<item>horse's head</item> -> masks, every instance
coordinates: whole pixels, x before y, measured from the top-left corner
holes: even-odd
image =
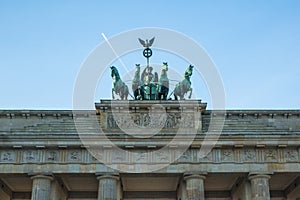
[[[186,70],[184,76],[186,77],[190,77],[192,75],[194,66],[193,65],[189,65],[189,66]]]
[[[140,64],[135,64],[136,68],[136,71],[140,71]]]
[[[114,66],[112,66],[110,67],[111,71],[111,77],[113,77],[117,75],[118,75],[118,71],[116,67]]]
[[[167,62],[163,62],[162,70],[168,71],[168,63]]]

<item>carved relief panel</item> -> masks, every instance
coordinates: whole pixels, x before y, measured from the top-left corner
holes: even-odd
[[[71,150],[71,148],[68,152],[68,157],[67,155],[68,161],[73,162],[80,162],[82,157],[82,153],[81,150]]]
[[[1,162],[15,162],[16,158],[15,153],[14,151],[2,151],[1,154]]]

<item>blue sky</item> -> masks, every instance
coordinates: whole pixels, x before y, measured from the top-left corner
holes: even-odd
[[[0,88],[1,94],[0,109],[71,109],[74,83],[82,63],[96,46],[104,41],[100,33],[104,33],[108,38],[121,32],[135,28],[146,27],[158,27],[176,30],[192,38],[204,47],[215,63],[223,80],[226,94],[227,109],[298,109],[300,105],[300,86],[299,82],[300,68],[300,2],[295,0],[279,1],[220,1],[160,1],[156,0],[152,1],[57,1],[2,1],[0,3]],[[110,97],[110,93],[101,95],[94,98]],[[201,98],[209,103],[209,97],[204,94]]]

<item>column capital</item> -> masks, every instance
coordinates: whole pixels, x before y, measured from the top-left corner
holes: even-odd
[[[119,180],[119,173],[96,173],[95,175],[97,176],[97,180],[106,179],[112,179]]]
[[[47,173],[28,173],[28,174],[32,180],[35,179],[49,179],[51,181],[55,180],[54,179],[54,177],[52,173],[51,173],[45,172]]]
[[[201,173],[197,172],[193,173],[194,172],[186,172],[188,173],[184,173],[184,180],[193,179],[204,179],[202,180],[206,179],[207,172],[199,172]]]
[[[267,173],[262,173],[250,172],[248,176],[249,181],[250,180],[258,178],[265,178],[270,179],[272,174],[274,174],[269,172]]]

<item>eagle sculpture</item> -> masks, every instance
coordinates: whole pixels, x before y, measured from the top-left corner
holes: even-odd
[[[148,48],[153,44],[155,37],[154,37],[148,41],[146,38],[146,41],[142,40],[143,39],[138,38],[139,42],[146,48]]]

